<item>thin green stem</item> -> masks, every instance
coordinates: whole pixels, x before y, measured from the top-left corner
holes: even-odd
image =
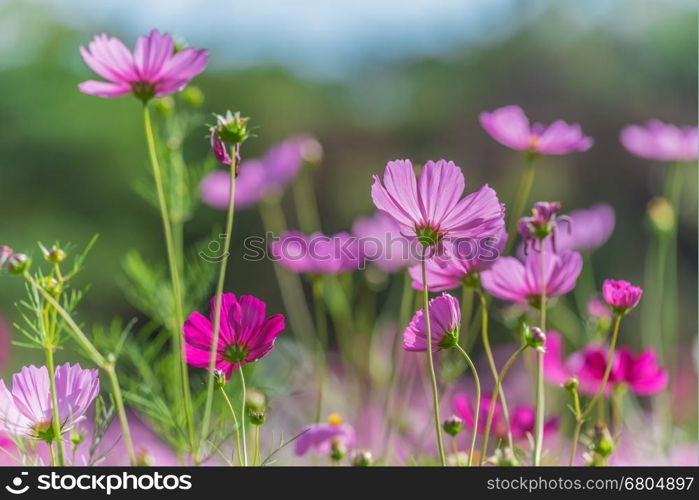
[[[497,383],[499,376],[492,352],[491,346],[489,340],[489,321],[487,301],[482,289],[479,287],[475,289],[478,294],[481,306],[481,334],[483,346],[492,376],[494,383]],[[508,445],[510,449],[514,449],[511,427],[509,411],[504,390],[502,388],[498,391],[499,395],[494,393],[492,397],[493,401],[499,398],[501,405],[506,426]],[[495,404],[491,402],[491,405]]]
[[[255,425],[254,438],[254,445],[253,462],[253,466],[257,466],[259,464],[260,456],[260,425]]]
[[[617,314],[615,319],[605,372],[599,387],[593,398],[588,403],[582,411],[578,412],[576,419],[576,426],[573,437],[570,464],[572,464],[580,435],[580,430],[585,420],[589,415],[597,403],[604,391],[610,375],[613,364],[614,356],[622,315]]]
[[[235,184],[236,178],[238,151],[238,147],[236,144],[231,153],[232,161],[230,175],[230,192],[224,240],[223,252],[219,268],[219,272],[216,289],[216,295],[213,326],[213,333],[209,361],[209,374],[207,384],[207,389],[203,422],[200,442],[203,443],[207,439],[210,423],[213,400],[216,361],[221,319],[221,304],[230,251],[230,245],[232,236],[234,217]]]
[[[51,463],[52,467],[57,465],[56,454],[54,447],[54,443],[52,442],[48,442],[50,443],[47,443],[49,450]]]
[[[540,466],[543,445],[544,418],[545,408],[544,373],[544,353],[540,351],[536,351],[536,373],[535,382],[536,386],[535,395],[536,400],[533,457],[533,466]],[[540,327],[542,332],[546,332],[546,299],[547,301],[545,274],[545,246],[542,240],[540,252],[540,280],[541,284],[540,301]]]
[[[427,355],[429,371],[432,389],[436,436],[441,464],[442,466],[446,466],[446,460],[441,432],[441,422],[439,410],[439,399],[437,383],[434,365],[432,346],[432,337],[429,307],[429,298],[428,287],[426,277],[426,256],[428,247],[423,247],[421,263],[423,290],[423,302],[427,336]]]
[[[57,394],[55,379],[54,349],[53,345],[48,345],[45,350],[52,402],[52,422],[53,436],[56,446],[57,464],[60,466],[64,466],[63,444],[62,445],[61,425],[59,416]]]
[[[522,216],[528,200],[535,176],[535,155],[530,154],[526,154],[525,159],[526,163],[524,169],[517,193],[513,205],[513,209],[510,213],[510,219],[508,229],[508,239],[504,250],[503,255],[507,254],[512,248],[514,244],[518,220]]]
[[[304,233],[309,234],[320,230],[321,226],[318,211],[317,201],[314,189],[313,180],[313,170],[308,166],[304,166],[293,185],[292,188],[299,226]]]
[[[321,275],[313,278],[312,288],[315,313],[317,341],[317,365],[316,369],[317,375],[318,392],[315,415],[315,423],[320,422],[322,410],[322,404],[324,388],[325,370],[325,351],[328,347],[327,318],[324,305],[325,301],[323,283]]]
[[[527,348],[527,346],[523,345],[510,357],[503,367],[498,376],[491,401],[485,428],[481,453],[479,461],[479,465],[483,465],[487,451],[489,436],[497,400],[504,378],[511,366],[517,359]]]
[[[121,390],[114,364],[112,362],[108,362],[104,369],[110,381],[117,411],[118,417],[121,424],[122,434],[131,465],[136,465],[136,459],[133,448],[133,443],[127,418]]]
[[[465,284],[462,287],[461,318],[462,317],[460,332],[462,332],[462,336],[464,336],[463,334],[468,332],[469,327],[471,319],[473,306],[473,297],[474,293],[473,288]]]
[[[243,461],[243,466],[248,466],[247,444],[246,437],[245,413],[246,403],[246,386],[245,379],[243,371],[243,367],[239,367],[238,371],[240,375],[241,383],[241,420],[240,420]]]
[[[193,418],[193,413],[187,368],[183,354],[182,335],[180,330],[183,324],[181,281],[179,273],[178,259],[176,254],[170,216],[163,185],[162,174],[158,160],[150,114],[148,106],[144,104],[144,126],[150,161],[152,167],[164,232],[168,262],[173,292],[174,307],[173,352],[176,360],[177,378],[181,387],[183,401],[185,422],[189,438],[192,453],[196,455],[196,445]]]
[[[223,386],[219,388],[219,389],[226,403],[234,422],[235,429],[236,445],[236,451],[239,465],[243,465],[242,448],[241,443],[240,428],[235,410],[228,396],[225,391]]]
[[[473,374],[476,387],[476,403],[475,408],[471,442],[468,462],[468,466],[472,466],[476,440],[480,412],[481,392],[481,385],[476,368],[472,361],[466,352],[457,344],[455,347],[461,353]]]

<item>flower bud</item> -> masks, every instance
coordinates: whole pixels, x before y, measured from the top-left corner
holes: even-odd
[[[215,135],[227,146],[240,145],[251,136],[248,127],[248,123],[251,118],[241,116],[239,112],[233,113],[229,111],[224,115],[215,115],[217,122],[211,129],[212,136]]]
[[[55,298],[61,294],[63,290],[63,284],[55,278],[48,276],[44,276],[39,281],[39,285],[48,293]]]
[[[371,451],[367,450],[358,450],[353,454],[352,461],[352,466],[359,467],[365,467],[373,465],[373,457]]]
[[[613,452],[615,448],[615,443],[606,425],[602,422],[597,422],[594,427],[593,435],[589,447],[589,451],[583,455],[587,466],[606,466],[608,463],[608,458]]]
[[[155,459],[149,451],[145,450],[141,450],[136,456],[136,465],[138,466],[153,467],[156,463]]]
[[[249,389],[246,394],[246,407],[259,412],[264,412],[267,408],[266,396],[261,392],[255,389]]]
[[[519,466],[520,464],[513,451],[509,447],[505,447],[496,449],[493,456],[488,459],[488,463],[489,463],[495,466],[506,467]]]
[[[652,227],[657,231],[661,233],[668,233],[674,229],[675,225],[675,211],[671,203],[665,198],[657,197],[654,198],[648,203],[647,210],[648,217]]]
[[[158,112],[163,116],[167,116],[171,115],[175,108],[175,99],[171,96],[166,96],[155,100],[155,107]]]
[[[347,448],[345,444],[342,440],[335,438],[331,439],[330,453],[330,457],[334,462],[338,462],[342,460],[346,456],[347,452]]]
[[[567,390],[573,392],[571,391],[576,391],[579,385],[579,380],[575,375],[564,382],[563,387]]]
[[[446,419],[443,423],[443,428],[445,432],[451,436],[455,436],[459,434],[463,429],[463,420],[456,415],[452,415],[450,418]]]
[[[545,352],[545,348],[546,336],[544,332],[538,327],[525,327],[524,334],[525,341],[528,347],[532,348],[541,352]]]
[[[249,421],[254,425],[258,426],[264,424],[266,420],[266,411],[261,411],[255,410],[249,407],[247,409],[248,417]]]
[[[85,437],[84,435],[78,432],[74,429],[72,429],[69,434],[70,440],[73,445],[77,446],[83,442]]]
[[[13,274],[22,274],[30,268],[31,262],[30,258],[25,254],[21,253],[17,254],[18,253],[11,255],[7,261],[7,267],[9,272]]]
[[[4,265],[9,259],[13,254],[13,252],[11,248],[7,246],[0,246],[0,271],[1,271]]]
[[[639,287],[637,287],[626,281],[620,280],[605,280],[602,289],[604,299],[608,306],[618,315],[625,315],[638,305],[644,291]]]
[[[201,89],[197,86],[193,85],[189,85],[181,91],[180,95],[187,104],[192,107],[196,108],[201,107],[204,101],[204,94]]]
[[[226,384],[226,379],[225,374],[222,370],[218,369],[215,369],[213,373],[214,377],[214,388],[217,390],[222,389]]]
[[[66,252],[56,245],[54,245],[49,249],[43,251],[45,260],[51,263],[56,264],[60,263],[65,260],[66,256]]]
[[[314,136],[308,136],[303,138],[300,147],[300,152],[302,160],[307,163],[314,164],[318,164],[322,160],[324,152],[321,144]]]

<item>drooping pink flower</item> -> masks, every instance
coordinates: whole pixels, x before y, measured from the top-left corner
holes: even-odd
[[[345,452],[353,447],[356,441],[354,428],[350,425],[343,422],[341,417],[337,414],[331,414],[328,419],[328,422],[317,423],[309,425],[303,429],[301,435],[296,439],[295,444],[294,451],[297,456],[305,455],[310,449],[319,454],[328,454],[331,450],[334,442],[340,443],[344,448]]]
[[[481,274],[481,283],[488,293],[500,299],[521,303],[537,305],[542,289],[542,285],[539,254],[531,253],[526,258],[524,262],[512,257],[504,257],[497,260],[491,268]],[[579,253],[567,251],[557,253],[546,253],[544,261],[544,287],[547,297],[555,297],[563,295],[571,291],[574,287],[582,268],[582,259]]]
[[[665,162],[675,161],[686,162],[696,161],[699,149],[699,133],[697,127],[684,126],[680,127],[662,122],[658,120],[649,120],[645,126],[631,125],[626,127],[622,130],[620,138],[623,145],[629,152],[642,158]]]
[[[465,186],[465,180],[460,168],[452,162],[443,160],[427,162],[416,179],[412,163],[408,160],[396,160],[388,163],[384,171],[383,184],[379,177],[375,175],[371,194],[376,207],[390,216],[399,224],[402,234],[410,238],[417,237],[424,246],[436,245],[441,239],[464,238],[477,239],[498,233],[504,225],[504,208],[500,203],[494,190],[485,185],[475,192],[461,199]]]
[[[249,295],[243,295],[238,298],[232,293],[223,293],[221,299],[220,331],[216,350],[215,369],[221,370],[228,380],[237,368],[258,360],[268,354],[273,347],[277,336],[284,328],[284,316],[279,314],[266,319],[266,306],[261,300]],[[214,331],[213,325],[216,302],[216,295],[210,301],[211,307],[209,318],[195,311],[190,314],[183,327],[187,364],[204,369],[209,369],[210,353]]]
[[[154,29],[149,35],[139,37],[133,54],[119,39],[103,34],[95,36],[87,49],[81,46],[80,51],[84,61],[92,70],[107,81],[88,80],[79,84],[80,92],[106,98],[120,97],[131,93],[141,100],[146,101],[154,97],[159,98],[182,90],[193,78],[204,70],[208,61],[207,51],[203,49],[186,48],[175,53],[172,39],[168,33],[162,34]]]
[[[8,246],[0,246],[0,271],[2,271],[5,263],[6,263],[13,254],[13,250]]]
[[[357,219],[352,226],[352,233],[358,239],[359,249],[364,261],[372,263],[387,273],[393,273],[412,265],[418,256],[410,241],[400,233],[400,228],[394,219],[386,214],[379,211],[372,216]]]
[[[491,112],[482,112],[479,117],[481,125],[491,137],[503,145],[516,150],[548,155],[558,155],[586,151],[592,146],[593,142],[591,138],[584,135],[580,126],[576,124],[572,125],[559,119],[548,126],[537,123],[530,126],[529,120],[520,106],[511,105],[499,108]]]
[[[244,208],[254,205],[264,198],[281,192],[293,181],[303,163],[309,144],[318,143],[311,135],[297,135],[271,147],[262,158],[243,161],[240,166],[235,188],[235,208]],[[228,206],[230,193],[230,171],[217,170],[208,174],[203,180],[200,186],[200,195],[204,203],[214,208],[226,210]],[[215,147],[214,151],[220,150],[221,162],[230,166],[231,162],[230,154],[221,141],[220,147]]]
[[[441,349],[448,349],[454,346],[458,341],[461,316],[459,301],[451,295],[445,293],[440,296],[429,300],[429,306],[432,347],[432,351],[436,352]],[[403,339],[404,349],[408,351],[427,351],[427,333],[424,309],[420,309],[415,314],[404,332]]]
[[[13,375],[12,390],[7,389],[4,381],[0,380],[0,430],[19,436],[27,436],[43,440],[56,439],[52,434],[53,408],[48,371],[46,367],[25,366],[17,373]],[[81,368],[79,364],[73,365],[67,363],[55,368],[56,394],[61,433],[71,430],[77,422],[83,419],[85,413],[99,393],[99,382],[97,370],[86,370]]]
[[[556,241],[558,225],[559,222],[565,222],[568,226],[568,231],[570,231],[570,220],[568,216],[558,216],[561,206],[560,202],[549,202],[541,201],[535,203],[531,212],[531,216],[525,216],[520,218],[518,222],[518,230],[524,241],[524,251],[526,255],[531,248],[539,252],[542,244],[547,240],[555,253],[556,250]]]
[[[441,250],[426,262],[426,278],[429,290],[433,292],[445,291],[462,286],[466,280],[490,268],[499,257],[507,240],[507,235],[504,229],[498,234],[491,237],[482,238],[477,241],[473,240],[461,240],[445,241]],[[409,272],[413,282],[413,288],[419,290],[423,289],[421,264],[410,267]]]
[[[277,240],[270,242],[270,252],[273,259],[286,268],[297,273],[324,274],[335,274],[347,272],[359,269],[363,263],[356,238],[346,233],[340,233],[330,236],[318,233],[307,236],[297,231],[286,231]]]
[[[594,395],[601,385],[607,364],[608,347],[594,342],[564,359],[562,337],[556,332],[547,332],[546,353],[544,359],[544,368],[546,379],[555,384],[562,384],[573,376],[578,378],[580,391],[589,395]],[[655,352],[650,348],[635,356],[629,348],[621,347],[615,351],[608,382],[604,390],[605,395],[610,395],[617,386],[623,384],[639,395],[650,395],[661,391],[666,387],[668,380],[668,373],[658,365]]]
[[[510,410],[510,425],[513,439],[518,440],[526,439],[528,435],[533,435],[535,420],[535,407],[523,404],[517,406]],[[465,393],[456,393],[453,399],[453,407],[456,414],[463,420],[467,427],[473,429],[475,404]],[[495,435],[503,439],[507,438],[507,425],[498,400],[493,413],[492,431]],[[491,394],[481,395],[477,433],[484,434],[488,415],[492,401]],[[549,436],[557,429],[559,418],[554,416],[546,420],[544,424],[544,436]]]
[[[557,235],[556,248],[582,252],[591,252],[601,247],[610,238],[615,226],[615,213],[613,207],[605,203],[598,203],[586,209],[580,209],[572,211],[568,214],[570,220],[569,231],[560,231]]]
[[[611,280],[609,279],[604,281],[602,289],[603,298],[609,307],[617,313],[623,314],[636,307],[640,301],[643,291],[640,287],[634,286],[629,282],[622,280]]]

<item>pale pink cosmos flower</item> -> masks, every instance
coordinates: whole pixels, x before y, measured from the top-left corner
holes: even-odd
[[[258,298],[248,295],[243,295],[238,299],[233,293],[223,293],[221,299],[221,321],[215,361],[215,369],[223,371],[228,381],[234,371],[247,364],[258,360],[268,354],[273,347],[277,336],[284,328],[284,316],[279,314],[266,319],[266,305]],[[209,318],[195,311],[190,314],[183,327],[186,361],[192,366],[209,369],[210,353],[214,332],[213,323],[216,305],[216,295],[210,301],[211,308]]]
[[[292,183],[302,166],[306,152],[310,145],[318,143],[311,135],[304,134],[291,137],[284,141],[274,145],[259,159],[251,159],[243,161],[240,166],[235,188],[235,207],[239,209],[245,208],[256,204],[264,198],[279,193]],[[204,203],[214,208],[225,210],[228,206],[230,193],[230,171],[217,170],[208,174],[203,180],[199,189],[201,198]],[[221,141],[214,141],[216,135],[212,133],[212,145],[220,144],[220,147],[214,146],[214,151],[220,162],[229,166],[231,162],[230,154]]]
[[[603,298],[607,304],[615,312],[623,314],[636,307],[640,301],[643,291],[640,287],[634,286],[629,282],[622,280],[611,280],[609,279],[604,281],[602,289]]]
[[[12,390],[8,389],[4,381],[0,380],[0,430],[19,436],[25,436],[41,439],[48,439],[52,432],[53,408],[48,371],[46,367],[25,366],[17,373],[13,375]],[[62,433],[69,431],[82,419],[99,392],[98,371],[82,369],[79,364],[71,365],[67,363],[55,368],[55,377],[59,424]]]
[[[416,237],[426,246],[435,245],[443,239],[460,238],[471,238],[476,239],[497,233],[504,225],[504,210],[494,190],[485,185],[477,191],[462,198],[465,187],[465,180],[460,168],[450,161],[440,160],[436,162],[428,161],[421,170],[417,180],[411,160],[397,160],[389,162],[386,166],[382,182],[379,176],[375,176],[371,194],[376,207],[390,216],[398,222],[402,234],[410,238]]]
[[[461,240],[445,241],[440,251],[426,262],[426,277],[429,291],[436,292],[449,290],[463,286],[465,281],[492,267],[500,255],[507,240],[507,232],[503,229],[498,235],[482,238],[477,241],[471,240]],[[409,269],[409,273],[413,281],[412,287],[417,290],[423,290],[421,265],[417,264]]]
[[[504,257],[497,260],[491,268],[481,274],[481,282],[486,291],[496,297],[507,301],[537,305],[543,287],[548,298],[564,295],[569,292],[575,287],[576,281],[582,269],[582,259],[580,254],[576,252],[564,251],[557,254],[553,253],[546,253],[544,261],[543,284],[541,279],[542,275],[540,267],[540,255],[536,253],[529,254],[524,262],[512,257]]]
[[[673,161],[688,162],[697,160],[699,148],[699,133],[697,127],[684,126],[680,127],[662,122],[658,120],[649,120],[645,126],[631,125],[624,128],[621,133],[620,139],[624,147],[633,154],[646,159],[667,162]]]
[[[568,124],[560,119],[547,126],[537,123],[531,125],[523,110],[519,106],[511,105],[499,108],[491,112],[482,112],[479,117],[481,125],[491,137],[500,143],[512,149],[546,155],[559,155],[586,151],[592,146],[593,142],[591,138],[584,135],[580,126],[576,124]]]
[[[80,51],[84,61],[92,70],[107,81],[88,80],[79,84],[80,92],[106,98],[120,97],[131,93],[141,100],[146,101],[154,97],[159,98],[182,90],[193,78],[204,70],[208,61],[207,50],[188,48],[175,52],[172,39],[168,33],[162,34],[154,28],[149,35],[139,37],[132,53],[121,40],[104,34],[96,35],[86,48],[81,46]]]
[[[342,418],[337,414],[331,414],[326,422],[310,424],[302,430],[300,436],[295,440],[294,451],[297,456],[302,456],[311,450],[319,454],[329,454],[333,446],[339,444],[343,447],[344,453],[354,447],[356,440],[354,427],[343,422]]]
[[[347,233],[339,233],[329,236],[318,232],[307,236],[297,231],[288,231],[281,234],[279,238],[270,243],[270,252],[273,259],[285,268],[298,273],[321,274],[339,274],[359,269],[363,263],[357,240]]]
[[[458,340],[461,321],[461,313],[458,299],[445,293],[440,296],[429,300],[429,306],[432,348],[433,352],[453,347]],[[426,351],[428,346],[427,339],[426,319],[423,309],[419,309],[415,314],[404,332],[403,343],[405,351]]]
[[[552,383],[561,385],[574,376],[578,378],[580,391],[589,395],[595,394],[602,382],[607,365],[608,347],[597,343],[592,343],[564,359],[562,337],[556,332],[547,332],[546,353],[544,359],[544,370],[546,378]],[[661,391],[668,385],[668,372],[658,365],[656,353],[651,349],[647,349],[635,356],[629,348],[621,347],[615,351],[608,382],[604,389],[604,395],[610,396],[618,385],[624,385],[638,395],[651,395]]]
[[[386,214],[379,211],[372,216],[357,219],[352,226],[352,233],[358,240],[360,252],[365,261],[372,263],[387,273],[394,273],[413,264],[418,256],[412,247],[411,242],[400,233],[400,228],[394,219]]]

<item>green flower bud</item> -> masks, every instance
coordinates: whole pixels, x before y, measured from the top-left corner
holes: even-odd
[[[12,274],[22,274],[29,269],[31,264],[31,259],[25,254],[21,253],[17,254],[17,253],[9,257],[7,261],[7,267],[8,271]]]
[[[373,457],[371,451],[367,450],[358,450],[353,454],[352,461],[352,466],[357,467],[367,467],[373,465]]]
[[[450,418],[446,419],[443,423],[443,428],[445,432],[451,436],[455,436],[459,434],[463,429],[463,420],[456,415],[452,415]]]

